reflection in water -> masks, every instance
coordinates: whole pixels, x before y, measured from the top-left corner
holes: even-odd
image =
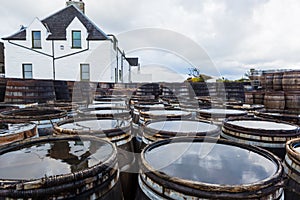
[[[84,121],[76,120],[71,123],[67,123],[60,125],[60,128],[72,130],[105,130],[119,128],[123,128],[129,126],[130,124],[128,121],[124,120],[115,119],[111,119],[99,120],[95,119],[93,120],[82,120]]]
[[[164,131],[181,133],[198,132],[203,132],[214,131],[218,130],[218,127],[215,125],[207,123],[196,121],[177,120],[173,120],[171,121],[166,121],[154,122],[147,125],[147,127],[152,129]]]
[[[22,149],[9,152],[0,156],[0,179],[36,179],[48,176],[59,175],[76,172],[93,166],[108,159],[113,154],[113,148],[108,143],[91,141],[71,141],[62,140],[58,141],[53,141],[30,146]]]
[[[297,128],[297,126],[291,125],[285,123],[281,123],[269,121],[248,120],[247,120],[234,120],[236,121],[232,121],[226,122],[233,125],[244,127],[247,128],[251,128],[269,130],[296,130]]]
[[[254,183],[265,179],[273,175],[277,171],[277,166],[270,160],[254,152],[244,149],[238,147],[220,144],[216,144],[206,156],[201,156],[210,145],[209,143],[188,143],[182,142],[180,143],[172,143],[157,147],[147,151],[145,154],[146,161],[154,168],[172,177],[176,177],[187,180],[213,184],[218,184],[237,185]]]

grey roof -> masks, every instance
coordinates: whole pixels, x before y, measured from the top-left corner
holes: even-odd
[[[61,10],[41,21],[50,32],[51,33],[48,37],[47,40],[66,40],[66,29],[76,16],[86,28],[88,32],[88,40],[105,40],[109,39],[107,35],[102,31],[77,8],[73,5],[71,5]],[[26,40],[26,29],[21,29],[19,32],[5,38],[1,38],[4,40]]]

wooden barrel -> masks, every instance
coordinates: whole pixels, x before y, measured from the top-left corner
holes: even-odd
[[[18,102],[31,103],[36,102],[40,103],[44,103],[47,101],[51,100],[55,100],[55,92],[54,88],[53,81],[45,80],[31,80],[13,79],[9,79],[7,82],[6,90],[5,95],[5,102],[12,103]]]
[[[273,85],[274,73],[269,73],[265,74],[265,84],[266,82],[265,89],[268,91],[272,91],[273,89]]]
[[[37,135],[37,127],[35,124],[31,123],[24,123],[20,124],[14,123],[9,123],[5,121],[1,120],[0,123],[0,146],[6,144],[14,142],[23,140],[28,138],[33,137]]]
[[[160,85],[157,83],[146,83],[148,84],[144,84],[138,87],[136,91],[136,95],[140,96],[144,96],[153,95],[156,97],[158,97],[159,96],[161,91],[160,90]]]
[[[126,120],[118,119],[99,119],[92,117],[94,118],[83,118],[66,120],[58,123],[54,125],[54,129],[56,134],[79,135],[91,135],[114,143],[117,147],[118,154],[117,155],[120,171],[121,171],[120,176],[123,192],[126,199],[131,199],[133,194],[129,191],[134,191],[136,182],[136,174],[132,172],[135,170],[135,158],[133,148],[131,130],[131,122]]]
[[[253,97],[253,93],[251,92],[245,92],[245,102],[246,104],[250,104],[250,105],[254,103]]]
[[[13,123],[19,122],[18,123],[34,122],[33,123],[37,124],[38,132],[39,136],[52,135],[53,133],[53,124],[66,119],[67,117],[67,112],[62,110],[52,109],[46,108],[33,107],[29,108],[24,108],[15,110],[5,111],[1,113],[0,114],[0,118]]]
[[[0,175],[0,198],[15,199],[97,199],[123,199],[119,181],[119,173],[117,159],[117,151],[114,145],[110,142],[93,137],[83,136],[63,136],[59,137],[43,137],[10,144],[5,146],[0,149],[0,166],[1,170]]]
[[[109,108],[103,109],[95,108],[97,109],[91,108],[86,108],[88,109],[83,109],[79,111],[79,116],[82,117],[96,117],[99,119],[122,119],[131,121],[131,115],[130,110],[121,108]]]
[[[143,150],[141,157],[141,172],[139,175],[139,190],[136,199],[225,199],[264,199],[283,200],[284,196],[283,191],[283,169],[280,160],[272,154],[265,150],[252,146],[223,140],[219,140],[207,137],[189,137],[185,138],[178,138],[168,139],[156,142],[149,145]]]
[[[296,71],[292,71],[284,72],[282,82],[282,87],[284,91],[300,91],[300,71],[298,70],[294,70]]]
[[[258,91],[252,91],[253,97],[253,104],[264,104],[264,102],[265,92],[263,91],[256,90]]]
[[[285,97],[284,92],[278,91],[276,92],[267,92],[264,97],[264,104],[266,108],[267,109],[280,110],[284,110],[285,108]]]
[[[287,185],[286,189],[285,194],[286,199],[291,199],[293,200],[300,199],[300,169],[300,152],[299,148],[300,144],[300,139],[296,137],[296,139],[291,140],[286,143],[286,154],[283,165],[284,166],[284,170],[286,174],[288,177]]]
[[[229,140],[246,144],[253,145],[268,149],[280,157],[284,159],[285,151],[285,143],[289,140],[300,136],[300,129],[297,125],[282,122],[278,122],[270,120],[264,120],[253,118],[247,119],[237,119],[225,120],[224,124],[223,124],[221,136]]]
[[[285,92],[285,107],[287,111],[288,109],[288,111],[300,114],[300,91],[296,92]]]
[[[274,73],[273,82],[273,90],[278,91],[282,91],[283,87],[282,89],[282,86],[283,72],[276,72],[278,73]]]
[[[5,78],[0,78],[0,102],[4,102],[5,98],[5,94],[6,90],[7,79]]]
[[[276,121],[281,121],[290,123],[295,124],[299,126],[300,126],[300,116],[298,113],[285,111],[275,111],[261,110],[263,111],[258,111],[254,112],[255,116],[261,119],[270,119]]]
[[[170,138],[179,137],[194,136],[198,136],[219,137],[220,133],[220,129],[218,126],[208,123],[202,122],[195,120],[189,120],[185,119],[183,120],[169,119],[167,120],[160,120],[148,122],[144,125],[143,132],[143,142],[145,146],[154,142],[157,141]]]
[[[198,111],[197,112],[197,119],[202,120],[200,121],[210,122],[214,123],[218,125],[222,125],[224,119],[229,118],[231,118],[245,116],[247,115],[247,112],[242,110],[228,109],[216,108],[213,108],[209,109],[202,109]]]
[[[53,109],[66,111],[68,117],[73,117],[77,116],[78,110],[79,112],[79,105],[74,103],[68,102],[49,102],[42,104],[38,104],[37,107],[42,108]]]
[[[74,82],[72,88],[72,102],[86,102],[87,104],[92,103],[94,99],[94,95],[96,91],[97,85],[96,83],[92,82],[87,82],[81,81],[83,82]]]
[[[62,100],[67,101],[71,100],[71,95],[70,95],[68,86],[67,81],[60,81],[57,80],[53,81],[54,85],[56,100]]]

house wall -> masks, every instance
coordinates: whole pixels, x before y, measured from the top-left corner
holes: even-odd
[[[57,58],[54,62],[55,68],[55,80],[61,80],[80,81],[80,64],[90,64],[90,81],[101,82],[115,82],[115,73],[117,53],[113,48],[113,44],[110,40],[96,41],[86,41],[88,34],[86,29],[77,18],[74,19],[67,29],[67,40],[62,40],[50,41],[46,40],[49,33],[44,25],[36,18],[27,29],[26,37],[26,41],[10,41],[24,47],[22,47],[11,44],[7,41],[5,43],[6,48],[5,50],[6,58],[5,63],[6,77],[13,78],[23,78],[22,65],[23,64],[31,63],[33,67],[33,79],[53,79],[53,58],[51,57],[53,54],[52,49],[54,49],[54,57]],[[33,30],[41,31],[42,41],[42,49],[33,49],[36,51],[32,51],[31,46],[32,48],[31,34]],[[81,30],[82,36],[82,49],[72,49],[72,30]]]

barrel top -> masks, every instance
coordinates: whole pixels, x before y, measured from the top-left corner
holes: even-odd
[[[121,104],[112,102],[110,103],[100,103],[92,104],[88,105],[88,108],[125,108],[126,104],[120,103]]]
[[[27,131],[29,131],[35,128],[36,126],[35,124],[31,123],[15,124],[8,123],[4,123],[0,122],[1,126],[0,131],[0,137],[3,137],[11,134],[15,134]],[[6,126],[5,128],[3,127]]]
[[[194,182],[196,184],[208,184],[232,186],[252,184],[267,180],[276,174],[279,168],[278,163],[271,158],[258,151],[253,151],[247,148],[243,148],[239,146],[231,145],[224,143],[220,144],[203,141],[201,142],[186,141],[174,142],[172,141],[167,143],[155,143],[151,145],[143,151],[145,162],[155,170],[169,177],[180,179],[184,181]]]
[[[125,120],[117,119],[100,119],[102,120],[94,119],[89,119],[87,120],[77,120],[70,122],[65,123],[63,122],[58,126],[61,128],[68,130],[75,130],[84,131],[82,130],[88,131],[101,130],[105,130],[116,129],[125,128],[130,125],[130,122]]]
[[[242,110],[228,109],[223,109],[214,108],[210,109],[201,109],[197,112],[203,113],[210,114],[214,115],[212,114],[223,115],[246,115],[247,113],[247,112]]]
[[[5,152],[1,151],[0,156],[0,179],[17,180],[25,180],[38,179],[51,176],[68,174],[78,172],[87,169],[104,162],[110,158],[114,153],[115,150],[111,143],[101,140],[97,140],[64,139],[60,140],[54,140],[29,143],[28,144],[24,143],[23,144]]]
[[[218,126],[211,124],[197,121],[187,120],[170,120],[168,121],[162,121],[152,122],[146,125],[146,127],[152,129],[160,131],[174,132],[179,133],[192,133],[190,132],[196,133],[205,132],[216,131],[219,129]]]
[[[190,115],[190,112],[179,110],[149,110],[151,111],[140,112],[143,114],[153,116],[179,116]]]
[[[104,115],[111,114],[109,115],[120,114],[124,114],[128,113],[128,115],[130,111],[125,109],[104,109],[100,110],[92,110],[85,112],[92,115],[96,114],[94,115]]]
[[[298,128],[298,126],[293,125],[285,123],[275,122],[270,121],[254,120],[233,120],[231,121],[226,122],[228,123],[237,126],[245,128],[252,129],[250,128],[256,129],[271,130],[269,131],[276,130],[276,131],[283,130],[297,130]]]

